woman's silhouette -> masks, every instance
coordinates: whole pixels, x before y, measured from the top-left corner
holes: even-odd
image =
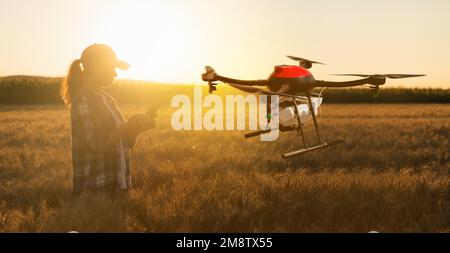
[[[62,96],[65,102],[71,109],[72,153],[73,177],[73,192],[76,197],[84,192],[98,192],[114,194],[128,190],[131,184],[129,151],[133,146],[137,135],[153,125],[152,119],[148,119],[141,114],[134,115],[126,122],[117,107],[115,100],[101,87],[110,85],[116,76],[115,68],[127,69],[129,65],[117,59],[115,53],[109,46],[101,44],[95,44],[86,48],[83,52],[80,59],[75,60],[71,65],[67,76],[61,88]]]

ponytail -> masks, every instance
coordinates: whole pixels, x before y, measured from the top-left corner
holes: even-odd
[[[71,63],[68,73],[61,86],[61,91],[60,89],[62,99],[63,99],[65,104],[69,106],[70,106],[71,103],[74,96],[79,90],[81,87],[83,83],[83,71],[81,67],[81,61],[78,59],[74,61]]]

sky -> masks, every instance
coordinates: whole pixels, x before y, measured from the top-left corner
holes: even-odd
[[[305,1],[299,0],[76,0],[0,0],[0,76],[21,75],[64,76],[71,62],[80,57],[82,50],[93,43],[104,43],[110,45],[121,59],[130,63],[131,67],[126,71],[118,71],[118,78],[134,79],[170,83],[201,83],[201,75],[205,65],[212,65],[220,75],[244,79],[265,79],[273,70],[274,65],[285,64],[297,64],[285,56],[293,55],[326,63],[326,65],[314,65],[311,71],[317,80],[342,80],[346,79],[329,75],[335,73],[361,73],[365,74],[398,73],[426,74],[426,77],[388,81],[391,86],[412,87],[435,87],[450,88],[450,0],[387,0],[367,1],[345,0],[340,1],[330,0]]]

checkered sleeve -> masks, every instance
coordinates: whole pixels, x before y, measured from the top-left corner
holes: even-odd
[[[133,148],[136,142],[137,135],[135,134],[125,134],[125,136],[123,136],[123,140],[126,148],[131,149]],[[116,100],[111,96],[107,93],[104,93],[105,95],[108,99],[115,111],[121,117],[123,121],[123,124],[126,124],[126,120],[125,119],[121,113],[118,107]]]
[[[98,148],[100,143],[99,134],[98,124],[96,124],[96,118],[94,108],[90,105],[89,100],[87,95],[80,95],[78,103],[74,104],[73,113],[73,117],[72,121],[77,125],[74,128],[75,131],[74,134],[78,142],[85,148],[90,151],[94,150]]]

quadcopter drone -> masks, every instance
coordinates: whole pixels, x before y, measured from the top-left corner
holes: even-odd
[[[279,107],[279,131],[297,131],[302,139],[303,145],[301,149],[283,154],[284,159],[309,152],[315,150],[326,148],[343,142],[342,138],[332,140],[324,142],[320,135],[316,117],[322,101],[322,93],[312,92],[316,88],[322,88],[335,87],[333,88],[367,85],[373,89],[378,90],[380,85],[385,84],[387,78],[393,79],[426,76],[422,74],[376,74],[372,75],[362,74],[334,74],[338,76],[349,76],[364,77],[362,79],[340,82],[316,80],[308,69],[314,64],[323,64],[323,63],[293,56],[286,56],[300,64],[298,65],[279,65],[275,66],[268,79],[254,80],[242,80],[225,77],[217,74],[215,70],[209,66],[205,67],[206,72],[202,74],[202,80],[208,82],[209,88],[209,94],[217,90],[215,81],[220,81],[240,90],[245,92],[268,95],[276,95],[280,96]],[[317,139],[317,143],[313,145],[306,144],[304,130],[304,125],[312,119],[314,125]],[[245,134],[246,138],[254,137],[272,131],[270,130],[261,130]],[[267,119],[269,124],[271,117],[270,96],[268,96],[267,109]],[[266,85],[267,89],[257,87]]]

